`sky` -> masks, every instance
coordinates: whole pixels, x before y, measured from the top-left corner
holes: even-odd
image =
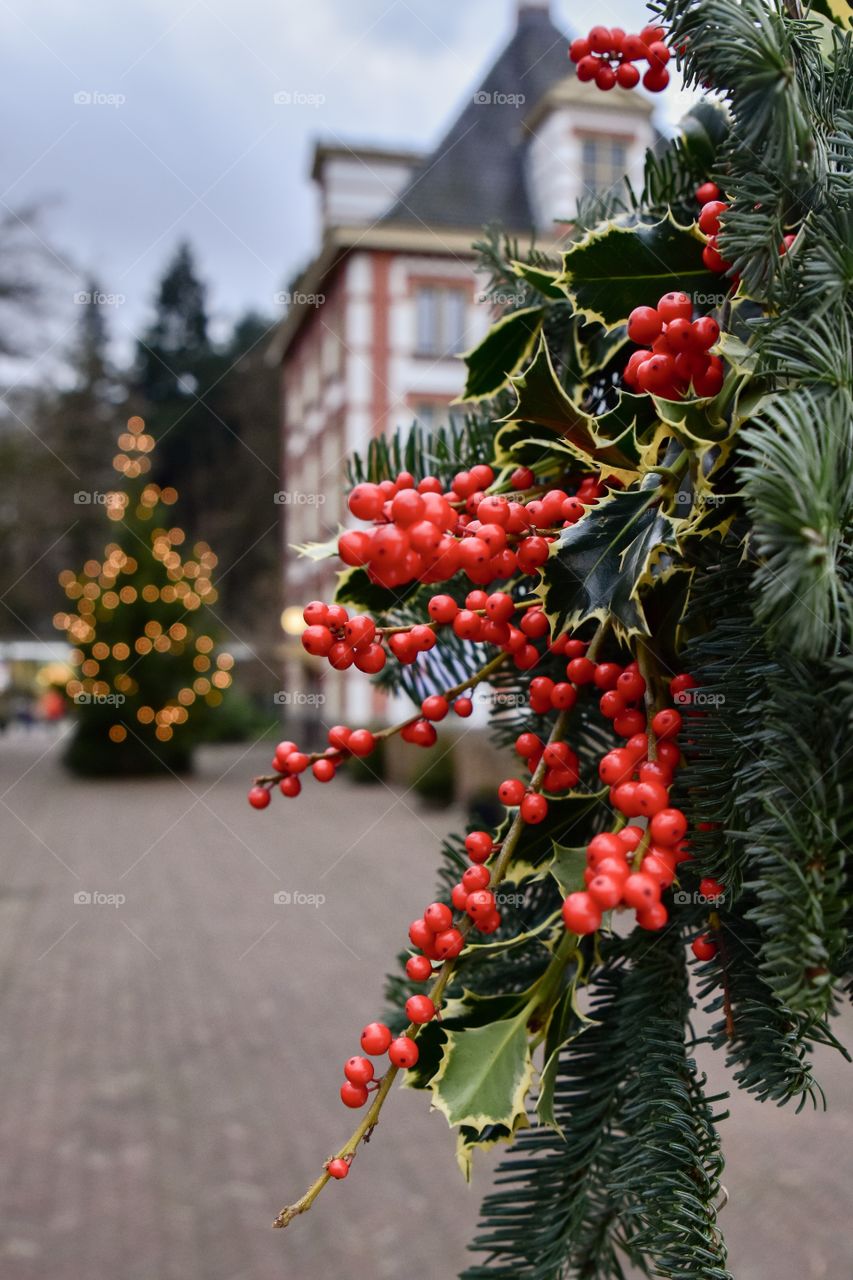
[[[0,110],[7,126],[0,150],[0,214],[12,210],[21,243],[49,255],[53,295],[39,359],[45,369],[67,341],[76,321],[75,301],[95,273],[119,354],[131,350],[134,336],[149,318],[157,279],[181,238],[191,240],[208,287],[210,308],[220,332],[248,307],[275,316],[275,296],[317,247],[318,225],[309,168],[315,140],[427,147],[436,141],[510,35],[515,21],[515,0],[162,0],[0,0],[4,47],[0,56]],[[552,1],[552,18],[573,34],[599,21],[636,30],[647,20],[640,0]],[[683,101],[675,90],[660,97],[661,123],[678,118]]]

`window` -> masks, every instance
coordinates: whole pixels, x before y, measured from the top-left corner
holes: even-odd
[[[446,403],[437,401],[418,402],[413,406],[412,415],[425,431],[432,432],[439,428],[451,425],[456,417]]]
[[[602,135],[583,137],[581,141],[581,178],[585,192],[598,192],[607,191],[621,183],[625,176],[627,165],[627,146],[623,140]]]
[[[443,358],[463,351],[465,344],[466,312],[466,291],[462,288],[428,285],[418,287],[416,297],[416,355]]]

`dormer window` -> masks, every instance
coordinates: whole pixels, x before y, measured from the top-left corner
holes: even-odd
[[[625,139],[604,134],[589,134],[581,136],[581,179],[585,193],[605,192],[620,184],[624,178],[628,165],[628,152]]]

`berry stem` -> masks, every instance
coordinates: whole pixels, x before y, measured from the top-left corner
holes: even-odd
[[[351,1158],[362,1141],[368,1141],[378,1122],[383,1104],[400,1069],[392,1065],[381,1080],[368,1111],[347,1142],[333,1158]],[[514,853],[526,824],[518,810],[501,845],[500,854],[492,872],[491,886],[496,888],[506,876]],[[326,1168],[298,1201],[282,1209],[272,1225],[277,1228],[284,1228],[296,1217],[308,1210],[331,1177]],[[448,959],[444,963],[428,994],[437,1008],[453,973],[456,963],[456,959]],[[549,737],[549,744],[561,740],[564,735],[568,719],[567,711],[559,714]],[[507,655],[501,654],[475,677],[459,686],[455,692],[460,692],[499,664]],[[539,790],[547,768],[543,758],[533,775],[530,790]],[[607,625],[606,620],[600,626],[590,648],[603,638]],[[411,1023],[404,1034],[416,1039],[420,1030],[419,1026]],[[460,924],[460,932],[466,937],[474,923],[469,920]],[[564,939],[553,958],[562,957],[566,944]],[[576,939],[571,938],[571,949],[576,948]],[[560,960],[561,967],[567,962],[567,957]],[[446,696],[454,696],[452,691]]]
[[[453,687],[444,691],[444,697],[451,700],[486,679],[509,657],[508,653],[502,651],[470,677]],[[397,724],[378,731],[373,735],[377,742],[398,734],[405,728],[421,719],[422,715],[420,711]],[[275,774],[258,776],[254,780],[254,785],[259,786],[275,784],[288,774],[276,773]],[[321,759],[329,758],[325,750],[307,755],[309,764]]]

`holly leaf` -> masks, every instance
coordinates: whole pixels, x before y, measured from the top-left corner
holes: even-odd
[[[620,433],[620,440],[614,441],[605,438],[598,428],[597,420],[574,402],[561,385],[554,368],[547,344],[543,337],[533,361],[523,372],[511,378],[509,383],[516,394],[516,406],[502,421],[518,428],[518,424],[533,424],[545,427],[554,434],[568,451],[587,464],[597,461],[606,466],[621,479],[635,476],[634,459],[631,455],[631,424],[612,419]],[[529,428],[520,427],[515,434],[521,440],[532,435]],[[500,450],[506,450],[507,440],[502,430],[499,441]],[[627,440],[628,452],[621,447],[623,436]]]
[[[533,1066],[527,1031],[528,1008],[513,1018],[448,1033],[440,1068],[431,1082],[434,1106],[443,1113],[451,1126],[465,1125],[480,1130],[489,1125],[502,1125],[512,1130],[526,1112],[524,1103],[532,1082]]]
[[[678,551],[677,522],[654,507],[661,479],[653,475],[645,487],[618,492],[598,503],[576,524],[564,530],[551,548],[550,558],[543,567],[539,594],[556,634],[594,618],[600,620],[610,616],[627,635],[650,634],[640,598],[640,588],[655,581],[655,566]]]
[[[536,1109],[540,1122],[562,1133],[554,1112],[554,1092],[562,1049],[596,1022],[581,1011],[578,1002],[578,991],[583,972],[583,958],[578,954],[574,976],[550,1015],[546,1036],[544,1052],[544,1065],[541,1075]]]
[[[564,896],[585,889],[584,875],[587,865],[586,848],[574,848],[561,845],[555,842],[553,859],[550,865],[549,869],[561,892]]]
[[[510,265],[514,273],[529,284],[545,297],[565,303],[566,297],[565,292],[558,286],[557,282],[560,276],[560,271],[552,271],[514,260]]]
[[[481,1130],[465,1126],[461,1127],[457,1135],[456,1156],[457,1164],[467,1183],[471,1183],[473,1170],[473,1157],[475,1150],[486,1150],[497,1145],[512,1142],[518,1130],[526,1126],[528,1122],[526,1115],[519,1115],[513,1130],[506,1126],[490,1125]]]
[[[655,305],[661,295],[675,288],[691,294],[712,293],[718,286],[718,278],[703,265],[701,252],[705,242],[697,226],[682,227],[668,214],[657,223],[642,223],[633,216],[593,229],[563,255],[563,273],[558,282],[566,291],[576,311],[589,321],[598,321],[607,329],[613,329],[625,322],[633,308],[642,305]]]
[[[337,575],[337,584],[334,598],[337,603],[354,605],[363,611],[373,614],[382,614],[398,606],[418,590],[422,584],[415,580],[394,589],[382,587],[372,581],[364,567],[352,567]]]
[[[309,542],[301,544],[290,544],[292,549],[301,557],[307,558],[316,561],[320,561],[338,556],[338,544],[340,533],[343,532],[343,527],[339,526],[339,532],[325,542]]]
[[[496,322],[478,345],[463,355],[468,371],[465,391],[456,403],[470,403],[489,398],[497,393],[530,355],[538,338],[545,315],[545,307],[537,306],[508,313]]]

